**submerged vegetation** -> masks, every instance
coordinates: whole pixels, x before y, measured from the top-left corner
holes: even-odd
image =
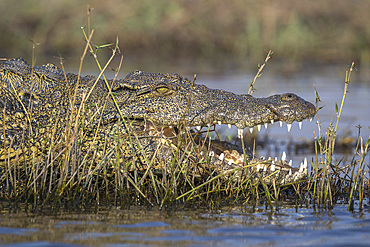
[[[315,133],[315,146],[316,156],[309,161],[311,172],[306,180],[282,186],[275,182],[267,183],[262,179],[255,179],[255,173],[246,174],[240,179],[235,179],[234,175],[240,170],[248,168],[249,164],[224,173],[216,173],[211,169],[204,168],[204,164],[209,164],[209,155],[192,166],[187,165],[193,156],[198,156],[202,149],[197,145],[193,145],[193,136],[184,126],[180,126],[178,140],[183,139],[187,140],[185,146],[172,142],[171,149],[174,158],[166,165],[167,169],[158,170],[153,161],[158,158],[159,150],[154,157],[146,157],[148,166],[138,170],[134,163],[126,164],[121,163],[120,145],[124,142],[131,142],[131,137],[140,143],[140,134],[134,132],[121,136],[119,134],[100,140],[98,147],[91,146],[86,150],[85,142],[95,143],[97,136],[86,135],[84,113],[85,105],[74,111],[65,119],[59,119],[69,124],[56,139],[57,126],[44,133],[36,129],[26,138],[37,139],[39,143],[47,146],[42,147],[43,152],[36,152],[34,147],[30,146],[23,153],[27,154],[27,159],[21,155],[16,157],[10,157],[11,150],[2,154],[0,182],[0,200],[15,208],[19,203],[28,203],[32,208],[49,207],[90,207],[100,205],[127,207],[134,205],[158,206],[162,208],[177,206],[216,206],[231,203],[244,203],[249,205],[264,204],[272,210],[277,210],[281,200],[291,200],[296,206],[309,205],[320,208],[330,208],[338,202],[348,203],[350,211],[354,208],[354,201],[359,200],[359,208],[363,209],[363,200],[369,197],[369,162],[366,158],[369,150],[370,137],[363,139],[359,130],[358,140],[351,162],[347,164],[335,160],[333,156],[341,113],[354,64],[352,64],[346,76],[343,100],[337,109],[336,122],[331,125],[324,136],[321,129],[319,111],[318,116],[318,133]],[[95,46],[91,41],[95,31],[82,28],[87,43],[81,58],[79,77],[85,57],[88,53],[92,54],[100,71],[99,77],[104,79],[104,73],[114,56],[119,56],[118,39],[108,62],[102,67],[96,52],[108,46]],[[133,123],[122,116],[121,124],[128,129]],[[263,66],[258,72],[256,78],[260,76]],[[60,65],[64,71],[63,58]],[[116,71],[116,76],[121,67],[121,63]],[[265,62],[270,58],[270,51]],[[255,81],[250,86],[252,91]],[[5,125],[1,128],[5,131]]]

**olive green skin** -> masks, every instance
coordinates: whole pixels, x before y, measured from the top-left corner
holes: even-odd
[[[260,125],[274,121],[283,121],[287,123],[298,122],[315,115],[316,111],[315,106],[296,95],[292,93],[288,93],[262,98],[255,98],[250,95],[238,95],[222,90],[210,89],[203,85],[194,84],[187,79],[177,74],[148,73],[141,71],[133,71],[123,79],[115,81],[107,81],[112,89],[112,94],[116,100],[123,116],[134,119],[146,119],[161,126],[176,126],[183,122],[186,126],[204,126],[208,124],[232,124],[240,129]],[[84,94],[88,94],[91,88],[94,88],[86,101],[89,105],[107,97],[109,91],[104,81],[91,76],[79,78],[73,74],[64,75],[62,71],[52,64],[31,68],[21,57],[8,61],[0,62],[0,79],[3,85],[0,89],[2,93],[1,102],[7,102],[17,110],[15,96],[11,97],[14,88],[20,96],[25,97],[25,103],[31,97],[36,108],[37,115],[45,115],[48,110],[46,106],[62,108],[66,108],[76,88],[76,107],[81,102]],[[119,118],[120,114],[112,100],[108,100],[103,115],[103,120],[110,122]]]
[[[238,95],[222,90],[214,89],[210,89],[203,85],[194,84],[185,78],[175,74],[148,73],[141,71],[133,71],[124,80],[117,82],[121,84],[113,89],[121,110],[124,115],[130,118],[145,118],[158,124],[168,126],[168,125],[177,126],[181,121],[188,126],[204,126],[208,124],[230,124],[234,125],[240,129],[260,125],[274,121],[283,121],[287,123],[298,122],[315,115],[316,111],[315,106],[296,95],[292,93],[287,93],[279,95],[275,95],[265,98],[255,98],[250,95]]]

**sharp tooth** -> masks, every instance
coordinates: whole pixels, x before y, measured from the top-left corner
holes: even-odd
[[[289,169],[289,176],[293,175],[292,174],[292,169]]]
[[[228,128],[230,129],[231,128],[231,124],[228,124]]]
[[[274,120],[271,120],[271,124],[274,124]]]
[[[290,166],[292,166],[292,160],[290,160],[288,164]]]
[[[251,127],[249,129],[251,134],[252,132],[253,134],[253,127]]]
[[[268,124],[266,123],[264,125],[266,130],[268,128]]]
[[[261,129],[261,125],[256,126],[258,127],[258,131],[262,130]]]
[[[221,125],[222,124],[221,121],[218,121],[218,124]]]
[[[270,167],[270,171],[274,172],[275,170],[275,165],[273,161]]]
[[[223,154],[225,153],[221,153],[219,157],[220,160],[222,161],[223,160],[225,155]]]
[[[300,122],[299,123],[298,121],[299,129],[302,129],[302,121]]]
[[[278,158],[276,156],[274,160],[275,160],[276,163],[278,160]]]
[[[286,160],[286,155],[285,150],[282,155],[281,160],[284,161]]]
[[[307,167],[307,158],[305,157],[303,165],[305,170]]]
[[[243,137],[243,129],[238,129],[238,137],[242,139]]]
[[[283,125],[283,122],[281,121],[279,121],[280,127],[284,126]]]
[[[201,130],[201,126],[199,125],[195,127],[197,128],[196,129],[199,131]]]
[[[288,133],[289,131],[290,133],[291,127],[292,129],[292,124],[287,124]]]
[[[311,123],[313,119],[313,118],[311,116],[310,121]]]
[[[298,172],[301,173],[302,173],[304,169],[303,164],[301,161],[300,167]]]

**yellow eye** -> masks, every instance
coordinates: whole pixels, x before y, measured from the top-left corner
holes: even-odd
[[[162,94],[168,92],[168,88],[166,87],[158,87],[160,88],[156,88],[156,90],[157,92]]]

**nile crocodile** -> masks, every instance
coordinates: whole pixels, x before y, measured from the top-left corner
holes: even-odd
[[[66,74],[53,64],[32,67],[20,57],[5,61],[0,61],[0,107],[2,111],[2,123],[0,145],[0,162],[8,162],[18,157],[29,158],[30,152],[43,153],[47,152],[46,144],[50,145],[50,140],[44,136],[48,133],[53,132],[52,138],[64,142],[67,127],[70,117],[74,114],[79,116],[80,120],[76,127],[86,138],[83,146],[88,150],[99,147],[105,138],[118,130],[122,138],[110,138],[119,146],[121,162],[131,164],[130,167],[137,167],[139,163],[144,167],[150,162],[157,165],[170,160],[174,150],[159,147],[175,146],[179,143],[176,137],[182,125],[186,129],[194,127],[193,133],[202,127],[217,124],[225,124],[237,126],[240,138],[244,128],[272,124],[277,121],[285,121],[288,125],[288,130],[294,121],[301,123],[302,120],[313,117],[316,112],[315,106],[292,93],[288,93],[262,98],[256,98],[249,95],[238,95],[223,90],[211,89],[195,83],[177,74],[148,73],[141,71],[133,71],[121,80],[105,80],[92,76],[81,77],[71,73]],[[244,158],[243,151],[238,150],[231,144],[211,141],[211,148],[197,154],[191,159],[196,165],[202,158],[201,153],[209,159],[207,165],[216,170],[228,171],[247,164],[259,164],[257,170],[274,172],[277,167],[284,184],[304,177],[307,173],[306,164],[298,168],[292,168],[283,160],[279,161]]]

